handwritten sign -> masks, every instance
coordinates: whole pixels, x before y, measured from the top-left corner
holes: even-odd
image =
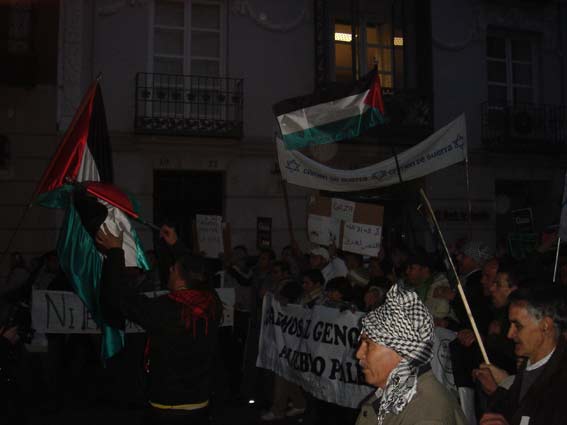
[[[382,228],[381,226],[356,223],[345,223],[342,244],[342,249],[345,251],[371,256],[377,256],[380,249]]]
[[[33,290],[32,295],[32,326],[37,333],[84,334],[98,334],[100,330],[87,308],[78,296],[74,292],[62,291]],[[224,312],[222,326],[232,326],[234,321],[234,314],[235,293],[234,289],[229,288],[216,290],[223,304]],[[137,333],[144,332],[143,328],[132,322],[126,320],[125,333]],[[156,291],[143,294],[151,298],[168,293],[168,291]]]
[[[330,245],[334,241],[338,241],[340,233],[340,221],[328,216],[322,216],[314,214],[309,214],[308,219],[308,228],[309,240],[313,243],[326,246]]]
[[[331,215],[335,219],[344,221],[348,223],[353,222],[356,202],[354,202],[336,198],[332,198]]]
[[[220,253],[224,253],[222,223],[222,216],[202,215],[196,215],[196,223],[199,251],[204,252],[204,256],[207,258],[218,258]]]

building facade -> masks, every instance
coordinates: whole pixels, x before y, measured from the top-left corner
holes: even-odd
[[[2,165],[0,210],[5,219],[0,238],[4,250],[17,229],[11,248],[33,256],[54,248],[61,214],[33,206],[21,221],[36,184],[89,83],[100,74],[114,158],[115,183],[139,198],[144,219],[175,224],[185,238],[191,239],[194,214],[219,214],[231,225],[232,245],[244,244],[254,252],[257,216],[272,218],[274,248],[278,251],[290,241],[284,195],[277,165],[274,139],[275,121],[270,107],[279,100],[308,93],[330,82],[347,83],[377,65],[383,87],[388,125],[375,129],[353,141],[307,150],[312,157],[336,168],[356,168],[385,159],[415,144],[462,113],[466,113],[469,145],[469,186],[464,165],[457,165],[414,182],[348,197],[384,203],[390,230],[386,235],[391,241],[433,246],[423,219],[416,211],[418,187],[425,187],[451,242],[470,233],[467,199],[471,199],[472,235],[494,245],[515,230],[513,210],[530,208],[535,232],[557,221],[564,179],[565,99],[564,56],[566,11],[563,1],[415,0],[290,0],[283,2],[260,0],[132,0],[66,0],[42,2],[28,0],[1,7],[7,23],[2,50],[13,65],[0,82]],[[307,249],[306,214],[308,199],[314,191],[288,185],[287,190],[294,237]],[[154,235],[148,228],[138,227],[144,244],[150,248]],[[27,39],[28,50],[14,52],[15,41]],[[35,70],[35,75],[26,77],[25,70]]]

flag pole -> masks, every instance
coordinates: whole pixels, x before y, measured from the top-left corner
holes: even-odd
[[[401,171],[398,158],[397,152],[396,152],[394,144],[391,144],[391,147],[395,162],[398,176],[399,178],[399,183],[403,183],[402,174],[401,176]]]
[[[135,219],[140,223],[150,228],[155,231],[159,232],[161,229],[160,227],[155,224],[151,222],[149,222],[138,217],[138,218]]]
[[[280,173],[281,179],[282,190],[283,192],[285,205],[287,221],[288,225],[288,230],[290,238],[290,242],[293,243],[295,242],[295,237],[294,237],[292,221],[290,206],[288,194],[287,189],[287,183],[285,179],[284,181],[283,175],[282,177]]]
[[[558,266],[559,253],[560,249],[561,239],[562,238],[558,237],[557,244],[555,260],[553,278],[553,283],[557,282],[556,281],[557,272]]]
[[[428,199],[423,189],[420,189],[420,194],[424,202],[427,212],[433,223],[440,239],[452,271],[456,279],[458,290],[465,308],[466,312],[471,324],[485,363],[490,365],[490,362],[486,350],[479,333],[475,320],[473,316],[461,282],[455,267],[451,256],[440,228],[434,212]]]

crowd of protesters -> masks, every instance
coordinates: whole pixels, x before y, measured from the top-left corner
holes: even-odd
[[[524,417],[532,417],[530,424],[559,424],[566,417],[559,393],[567,382],[563,335],[567,328],[567,304],[562,288],[567,288],[567,261],[560,255],[556,284],[552,283],[556,239],[547,237],[528,258],[513,259],[503,250],[497,253],[480,241],[470,239],[452,247],[452,255],[481,338],[491,363],[485,363],[454,277],[441,253],[429,253],[417,247],[383,246],[378,256],[370,258],[329,247],[316,246],[304,253],[295,242],[277,254],[271,248],[260,248],[256,256],[251,256],[245,246],[235,246],[230,254],[219,260],[186,263],[188,268],[199,268],[201,286],[235,288],[234,325],[216,330],[211,381],[211,410],[214,418],[215,403],[246,403],[253,399],[264,410],[258,420],[267,422],[302,416],[307,423],[344,424],[355,422],[358,411],[337,406],[315,399],[298,386],[277,375],[256,368],[262,299],[269,292],[282,304],[298,304],[309,308],[319,305],[345,310],[372,312],[385,303],[391,288],[399,284],[412,291],[427,310],[435,326],[455,331],[457,338],[449,345],[457,393],[452,395],[459,401],[469,424],[520,424]],[[9,274],[0,286],[0,376],[2,388],[11,396],[1,399],[8,423],[25,423],[24,404],[36,399],[47,410],[60,409],[73,391],[67,381],[93,377],[99,384],[92,397],[101,402],[125,402],[140,406],[144,403],[144,389],[123,391],[124,381],[143,383],[145,335],[130,335],[121,358],[109,361],[106,368],[100,368],[98,357],[100,338],[95,335],[47,335],[47,353],[28,353],[25,346],[33,337],[29,316],[31,289],[72,290],[70,283],[59,267],[56,252],[50,252],[28,264],[19,253],[11,253]],[[149,251],[151,270],[123,269],[130,290],[139,293],[167,288],[176,267],[159,270],[160,254]],[[147,305],[130,294],[128,308],[122,303],[116,307],[130,313],[128,317],[153,327],[139,305]],[[160,396],[172,389],[162,388]],[[184,401],[175,396],[177,405]]]

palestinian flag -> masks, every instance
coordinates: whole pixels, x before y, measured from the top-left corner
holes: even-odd
[[[98,82],[94,82],[89,88],[46,171],[37,187],[35,203],[46,207],[66,209],[66,213],[57,244],[58,255],[60,264],[78,295],[85,304],[103,334],[102,354],[105,359],[111,357],[123,348],[124,342],[123,332],[119,328],[122,320],[111,320],[115,327],[109,326],[109,316],[103,313],[100,303],[100,281],[102,274],[103,257],[95,246],[94,237],[103,223],[115,234],[124,231],[123,247],[125,254],[126,266],[148,269],[148,265],[139,239],[127,216],[138,218],[138,207],[135,200],[110,184],[113,175],[110,143],[101,91]]]
[[[273,110],[279,126],[286,149],[299,149],[314,144],[325,144],[356,137],[366,130],[384,122],[384,112],[381,89],[377,68],[373,70],[362,78],[349,86],[339,85],[334,85],[310,95],[284,100],[274,105]]]
[[[45,171],[35,191],[35,196],[40,198],[37,202],[41,200],[41,195],[65,184],[86,181],[112,182],[113,178],[112,158],[107,125],[103,101],[100,87],[97,81],[91,84],[47,169]]]

